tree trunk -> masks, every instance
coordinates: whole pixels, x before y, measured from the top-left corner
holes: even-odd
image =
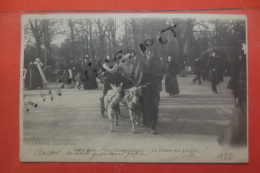
[[[128,47],[128,33],[127,22],[125,18],[125,48],[127,51]]]
[[[113,52],[115,55],[116,51],[116,19],[112,19],[112,38]]]
[[[41,43],[40,38],[37,37],[36,39],[35,37],[36,43],[37,57],[38,58],[42,61],[41,50]]]
[[[112,49],[113,51],[112,44],[112,29],[113,31],[112,26],[112,20],[114,19],[110,19],[109,22],[108,38],[108,53],[111,58],[112,56]]]
[[[187,40],[192,36],[193,32],[193,28],[194,24],[193,23],[195,19],[187,19],[186,22],[186,26],[185,31],[183,36],[182,38],[180,34],[177,36],[178,46],[178,61],[181,68],[182,69],[186,68],[185,67],[184,61],[185,61],[184,47]],[[181,32],[180,29],[181,28],[177,27],[177,33],[182,33]]]
[[[85,35],[83,27],[81,27],[82,39],[82,49],[81,54],[82,52],[82,57],[85,57],[86,54],[85,49],[85,39],[84,38],[88,37]]]
[[[89,30],[89,37],[90,41],[89,39],[90,43],[89,46],[90,44],[90,53],[92,58],[95,59],[94,56],[95,56],[93,42],[92,27],[90,19],[86,19],[88,20]]]
[[[70,30],[70,34],[72,45],[72,58],[75,62],[75,36],[74,27],[74,23],[70,18],[68,22]]]
[[[104,39],[102,35],[100,35],[100,41],[101,55],[101,56],[102,61],[105,57],[104,46]]]
[[[138,44],[139,45],[137,38],[137,30],[136,23],[135,19],[131,19],[132,28],[134,40],[134,45],[135,43],[134,47],[135,45],[135,50],[138,50],[139,48]]]
[[[41,42],[42,36],[44,29],[43,21],[42,20],[39,24],[37,19],[36,18],[34,21],[29,20],[30,28],[30,29],[32,32],[36,42],[36,55],[37,57],[35,58],[40,58],[38,59],[42,60],[41,51]]]

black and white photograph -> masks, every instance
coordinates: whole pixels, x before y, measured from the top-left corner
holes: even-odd
[[[247,15],[209,14],[141,13],[54,13],[52,14],[22,14],[21,36],[20,97],[20,161],[25,162],[118,162],[157,163],[248,163],[248,101],[247,63],[248,59],[247,46]]]

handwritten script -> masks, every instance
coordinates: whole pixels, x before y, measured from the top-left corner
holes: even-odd
[[[207,146],[206,149],[201,150],[193,149],[184,149],[178,154],[171,158],[165,158],[161,159],[161,161],[166,162],[172,162],[178,160],[191,160],[198,161],[203,157],[203,153],[209,148]]]
[[[148,150],[142,149],[137,149],[133,148],[129,149],[120,149],[116,148],[110,149],[105,148],[101,149],[81,148],[68,149],[64,150],[60,149],[46,149],[40,148],[36,150],[35,149],[34,156],[40,157],[47,156],[61,156],[65,157],[72,156],[80,156],[85,157],[90,161],[94,161],[98,160],[102,157],[118,157],[121,159],[126,159],[130,158],[143,157],[145,160],[145,156],[151,155],[152,154],[167,153],[167,155],[173,155],[173,157],[165,158],[161,159],[162,162],[173,162],[177,160],[198,160],[203,157],[203,153],[208,149],[208,147],[202,150],[192,149],[185,149],[187,148],[181,149],[146,149]]]

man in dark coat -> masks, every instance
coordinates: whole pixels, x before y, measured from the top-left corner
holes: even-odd
[[[193,84],[195,84],[198,79],[198,84],[200,85],[202,84],[201,80],[202,72],[202,67],[201,67],[202,65],[200,60],[199,59],[195,59],[191,64],[191,65],[194,69],[194,72],[196,76],[193,80]]]
[[[217,85],[221,82],[223,82],[223,68],[222,64],[223,62],[219,56],[213,51],[213,52],[209,59],[208,58],[207,66],[209,69],[209,79],[210,77],[212,91],[216,94],[218,93],[217,89]]]
[[[142,96],[140,99],[142,115],[143,115],[143,124],[148,127],[150,132],[155,135],[155,130],[157,122],[160,97],[161,85],[161,81],[163,77],[162,68],[163,67],[158,64],[160,64],[160,60],[158,56],[156,54],[150,58],[144,58],[140,60],[139,59],[138,65],[136,69],[136,76],[137,86],[140,86],[147,83],[150,83],[145,90],[144,88],[143,91]]]

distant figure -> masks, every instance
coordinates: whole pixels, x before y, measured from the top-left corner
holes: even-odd
[[[84,69],[85,80],[84,81],[84,89],[86,90],[90,90],[98,88],[98,85],[96,80],[97,72],[97,67],[95,67],[94,62],[93,64],[88,56],[87,55],[83,63]]]
[[[160,70],[160,74],[163,76],[165,74],[165,63],[162,57],[160,57],[160,60],[158,65]],[[161,93],[162,90],[162,81],[163,77],[162,78],[159,82],[159,89]]]
[[[64,70],[63,73],[62,82],[66,85],[70,85],[72,82],[72,69],[71,65],[69,61],[65,62],[64,62],[63,66]]]
[[[209,68],[209,78],[211,82],[211,86],[212,90],[215,94],[218,94],[217,87],[218,84],[219,86],[219,83],[223,81],[223,77],[222,70],[223,72],[222,63],[223,63],[220,57],[214,52],[213,52],[209,59],[207,63],[207,67]]]
[[[177,79],[177,74],[178,74],[180,70],[176,59],[170,56],[168,56],[168,60],[165,65],[165,89],[167,93],[169,93],[170,96],[175,96],[179,94],[180,93],[178,84]]]
[[[84,72],[83,68],[82,64],[83,65],[82,61],[78,60],[80,61],[76,61],[75,66],[75,75],[76,73],[75,79],[77,88],[80,90],[81,86],[83,82],[83,76]]]
[[[163,75],[165,72],[165,60],[164,62],[163,57],[160,57],[160,66],[162,70]]]
[[[198,79],[198,84],[201,85],[202,84],[201,79],[202,68],[201,65],[202,67],[201,62],[199,59],[195,59],[192,63],[191,65],[194,69],[194,72],[196,76],[193,80],[193,84],[195,84]]]
[[[205,67],[201,69],[201,76],[203,81],[206,82],[204,81],[209,81],[209,72],[207,68]]]

